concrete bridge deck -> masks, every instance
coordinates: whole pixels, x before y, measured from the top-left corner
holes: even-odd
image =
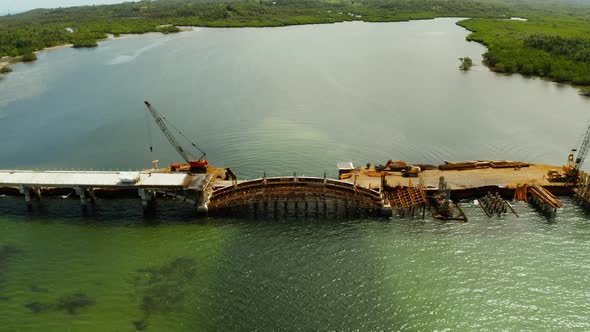
[[[46,189],[63,188],[73,189],[80,198],[82,205],[86,205],[89,201],[94,203],[95,197],[94,190],[136,190],[145,209],[149,208],[157,192],[182,192],[184,197],[190,196],[191,200],[199,205],[201,209],[206,209],[207,193],[213,175],[207,174],[169,173],[145,171],[43,171],[21,170],[0,170],[0,188],[18,188],[18,192],[24,195],[27,205],[31,205],[31,196],[41,197],[42,191]]]
[[[17,187],[21,186],[30,187],[67,188],[80,187],[103,188],[161,188],[203,190],[208,186],[211,176],[206,174],[162,173],[142,171],[45,171],[20,170],[0,170],[0,187]]]

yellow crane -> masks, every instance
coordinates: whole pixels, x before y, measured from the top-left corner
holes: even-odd
[[[556,171],[549,171],[547,175],[549,180],[553,182],[570,182],[575,183],[579,177],[581,168],[586,158],[588,151],[590,147],[590,124],[589,124],[585,133],[577,149],[572,149],[570,154],[568,156],[567,164],[563,165],[562,169],[563,173]]]

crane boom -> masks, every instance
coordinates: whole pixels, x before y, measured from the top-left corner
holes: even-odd
[[[166,123],[166,118],[160,115],[160,114],[147,100],[144,103],[160,129],[168,140],[178,153],[190,166],[189,170],[192,172],[206,172],[208,164],[208,161],[204,159],[207,154],[194,143],[189,141],[193,147],[197,149],[202,155],[198,158],[182,147],[168,127]],[[180,166],[177,164],[171,164],[171,170],[177,170]],[[186,136],[175,128],[179,133],[181,135],[188,140]]]
[[[148,101],[144,101],[145,104],[150,112],[156,123],[163,133],[179,154],[188,164],[192,158],[182,147],[178,142],[165,123],[163,118],[155,108],[151,106],[151,105]]]
[[[575,169],[580,170],[586,158],[588,151],[590,147],[590,123],[585,133],[584,137],[578,150],[577,157],[575,163]]]

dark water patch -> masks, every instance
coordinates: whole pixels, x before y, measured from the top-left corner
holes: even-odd
[[[71,315],[78,315],[82,309],[86,308],[95,304],[97,304],[95,300],[86,294],[79,292],[77,293],[67,294],[59,298],[56,303],[47,303],[36,301],[27,304],[24,306],[36,314],[40,313],[54,311],[62,311],[66,312]]]
[[[27,223],[35,222],[98,226],[118,226],[129,227],[146,226],[150,227],[165,224],[187,224],[202,220],[196,214],[193,206],[175,199],[165,198],[158,198],[154,215],[143,215],[140,199],[127,198],[99,199],[94,206],[90,206],[85,209],[81,208],[79,200],[71,198],[65,199],[54,197],[42,197],[40,202],[34,201],[31,208],[27,209],[22,197],[11,196],[0,199],[0,209],[2,216],[14,221]]]
[[[133,325],[137,331],[142,331],[147,329],[147,324],[145,320],[141,320],[139,321],[135,321],[134,320]]]
[[[197,261],[192,258],[184,257],[180,257],[160,267],[151,267],[138,270],[134,282],[135,289],[142,294],[140,308],[143,314],[143,318],[132,323],[136,329],[143,330],[147,328],[147,321],[152,313],[169,313],[184,310],[185,290],[184,285],[190,285],[196,274]]]
[[[37,285],[31,285],[30,289],[32,292],[43,293],[48,293],[49,291],[49,289],[41,287]]]
[[[3,269],[4,271],[5,266],[11,258],[23,252],[19,249],[13,246],[7,245],[3,245],[1,246],[0,247],[0,273]]]
[[[27,308],[32,312],[36,314],[51,311],[55,309],[55,305],[48,303],[44,303],[36,301],[26,304],[25,307]]]
[[[0,287],[4,282],[4,278],[3,274],[6,270],[8,263],[13,257],[22,253],[23,252],[19,249],[13,246],[7,245],[4,245],[0,246]]]
[[[56,305],[56,309],[60,311],[65,311],[72,315],[77,315],[81,309],[88,307],[96,303],[94,299],[83,293],[76,293],[63,296],[59,299]]]

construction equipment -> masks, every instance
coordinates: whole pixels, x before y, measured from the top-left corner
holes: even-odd
[[[152,106],[150,102],[146,101],[144,103],[160,129],[165,136],[178,153],[189,165],[189,172],[196,173],[206,173],[208,165],[208,161],[205,159],[206,153],[194,143],[189,140],[186,136],[172,125],[168,121],[165,117],[161,116],[159,112]],[[193,154],[183,148],[169,129],[166,123],[167,122],[197,150],[201,154],[198,158]],[[180,169],[180,165],[176,163],[172,163],[170,167],[171,171],[176,171]],[[152,146],[150,146],[150,151],[152,150]]]
[[[590,123],[579,144],[577,149],[572,149],[570,155],[569,153],[567,163],[562,168],[564,173],[553,171],[549,171],[547,174],[549,181],[554,182],[568,182],[575,183],[579,177],[581,168],[586,158],[588,151],[590,147]],[[576,156],[573,155],[577,152]]]
[[[407,165],[401,172],[402,177],[418,177],[421,172],[421,168],[418,166],[411,165]]]

